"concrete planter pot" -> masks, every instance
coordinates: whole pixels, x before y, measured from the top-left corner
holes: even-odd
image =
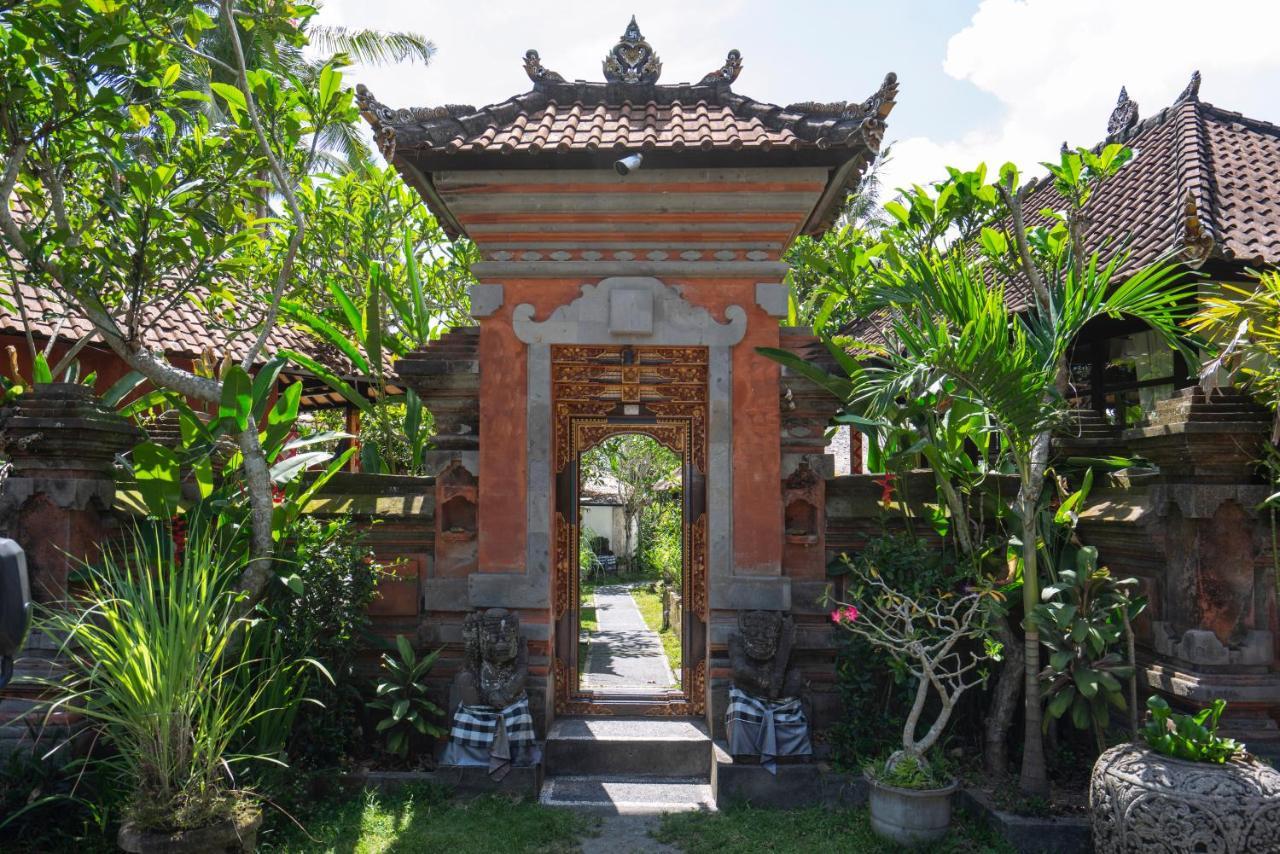
[[[951,822],[951,797],[958,787],[958,781],[953,781],[945,788],[922,790],[900,788],[883,784],[870,775],[865,774],[870,786],[869,801],[871,825],[876,834],[882,838],[901,845],[915,845],[938,840],[947,835]]]
[[[130,822],[122,824],[116,842],[121,850],[133,854],[251,854],[255,851],[257,834],[262,822],[262,812],[256,809],[243,811],[236,816],[205,827],[179,831],[165,831],[140,828]]]
[[[1129,743],[1109,749],[1100,756],[1093,769],[1090,782],[1090,808],[1095,850],[1100,854],[1141,850],[1157,843],[1168,853],[1193,852],[1280,851],[1280,772],[1248,756],[1222,764],[1191,762],[1163,756],[1138,743]]]

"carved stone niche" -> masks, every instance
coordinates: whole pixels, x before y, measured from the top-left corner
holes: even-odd
[[[467,575],[478,568],[477,533],[478,500],[477,479],[460,460],[453,460],[436,476],[436,510],[435,567],[437,577],[459,577]]]

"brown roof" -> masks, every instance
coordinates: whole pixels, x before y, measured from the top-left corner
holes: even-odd
[[[1132,256],[1127,265],[1132,268],[1150,263],[1166,253],[1177,250],[1190,264],[1215,259],[1251,266],[1280,264],[1280,127],[1198,101],[1199,74],[1174,104],[1143,121],[1137,121],[1135,105],[1123,90],[1106,142],[1121,142],[1135,150],[1136,158],[1097,190],[1085,205],[1089,222],[1085,239],[1095,248],[1108,251],[1103,242],[1127,239]],[[1051,182],[1045,179],[1030,194],[1025,207],[1031,212],[1057,203]]]
[[[253,339],[250,333],[235,335],[207,318],[195,305],[183,300],[142,325],[143,342],[148,348],[162,350],[171,358],[193,358],[209,347],[220,357],[230,350],[233,359],[245,350]],[[55,336],[70,342],[78,340],[93,330],[92,326],[76,311],[64,311],[51,293],[20,284],[21,293],[30,321],[30,330],[37,338],[46,340]],[[276,351],[285,348],[296,349],[316,355],[317,341],[305,332],[279,324],[273,332],[264,349],[264,360]],[[22,318],[16,311],[11,313],[0,307],[0,334],[25,334]]]
[[[1141,121],[1137,105],[1123,88],[1103,143],[1120,142],[1135,150],[1135,158],[1096,190],[1087,203],[1086,243],[1107,258],[1122,247],[1131,253],[1121,272],[1135,270],[1173,252],[1182,260],[1196,266],[1212,261],[1249,267],[1280,264],[1280,127],[1199,101],[1199,72],[1172,105]],[[1024,204],[1030,226],[1049,222],[1039,211],[1062,204],[1049,178],[1042,178],[1032,187]],[[1016,309],[1029,302],[1029,285],[1020,277],[1008,285],[1008,296]],[[852,322],[845,332],[874,341],[878,336],[866,320]],[[999,225],[1007,231],[1011,224],[1006,220]]]
[[[536,51],[527,52],[524,67],[534,86],[530,91],[479,109],[465,105],[395,110],[381,103],[362,85],[357,87],[357,100],[386,159],[424,174],[446,170],[496,168],[609,168],[622,153],[643,152],[646,164],[680,167],[815,165],[829,166],[843,186],[855,186],[866,164],[878,151],[897,92],[896,75],[888,74],[877,91],[861,102],[770,104],[736,93],[731,88],[743,66],[740,53],[731,50],[722,66],[695,83],[658,84],[661,64],[633,21],[605,61],[605,82],[570,81],[543,67]],[[811,216],[807,231],[828,227],[832,212],[825,209]],[[461,231],[446,211],[435,211],[448,230]],[[438,208],[443,204],[427,190],[427,202]],[[834,170],[851,163],[857,168]],[[830,208],[842,201],[838,194]]]

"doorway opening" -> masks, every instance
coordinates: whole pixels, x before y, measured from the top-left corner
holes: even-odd
[[[680,691],[684,658],[682,639],[686,551],[684,540],[684,458],[648,434],[627,432],[611,435],[578,454],[578,670],[578,689],[606,700],[610,695],[653,696]]]

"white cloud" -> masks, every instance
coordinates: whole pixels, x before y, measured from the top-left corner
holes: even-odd
[[[951,77],[968,82],[999,100],[1004,112],[998,124],[954,138],[944,128],[900,141],[883,177],[888,187],[924,182],[945,173],[944,165],[970,167],[985,160],[992,168],[1011,159],[1025,169],[1055,155],[1061,143],[1092,145],[1104,138],[1106,122],[1121,85],[1125,85],[1144,118],[1169,105],[1186,84],[1193,69],[1202,71],[1201,99],[1262,119],[1280,121],[1280,50],[1275,49],[1275,34],[1280,31],[1280,3],[1270,0],[1152,0],[983,0],[968,26],[950,38],[942,69]]]

